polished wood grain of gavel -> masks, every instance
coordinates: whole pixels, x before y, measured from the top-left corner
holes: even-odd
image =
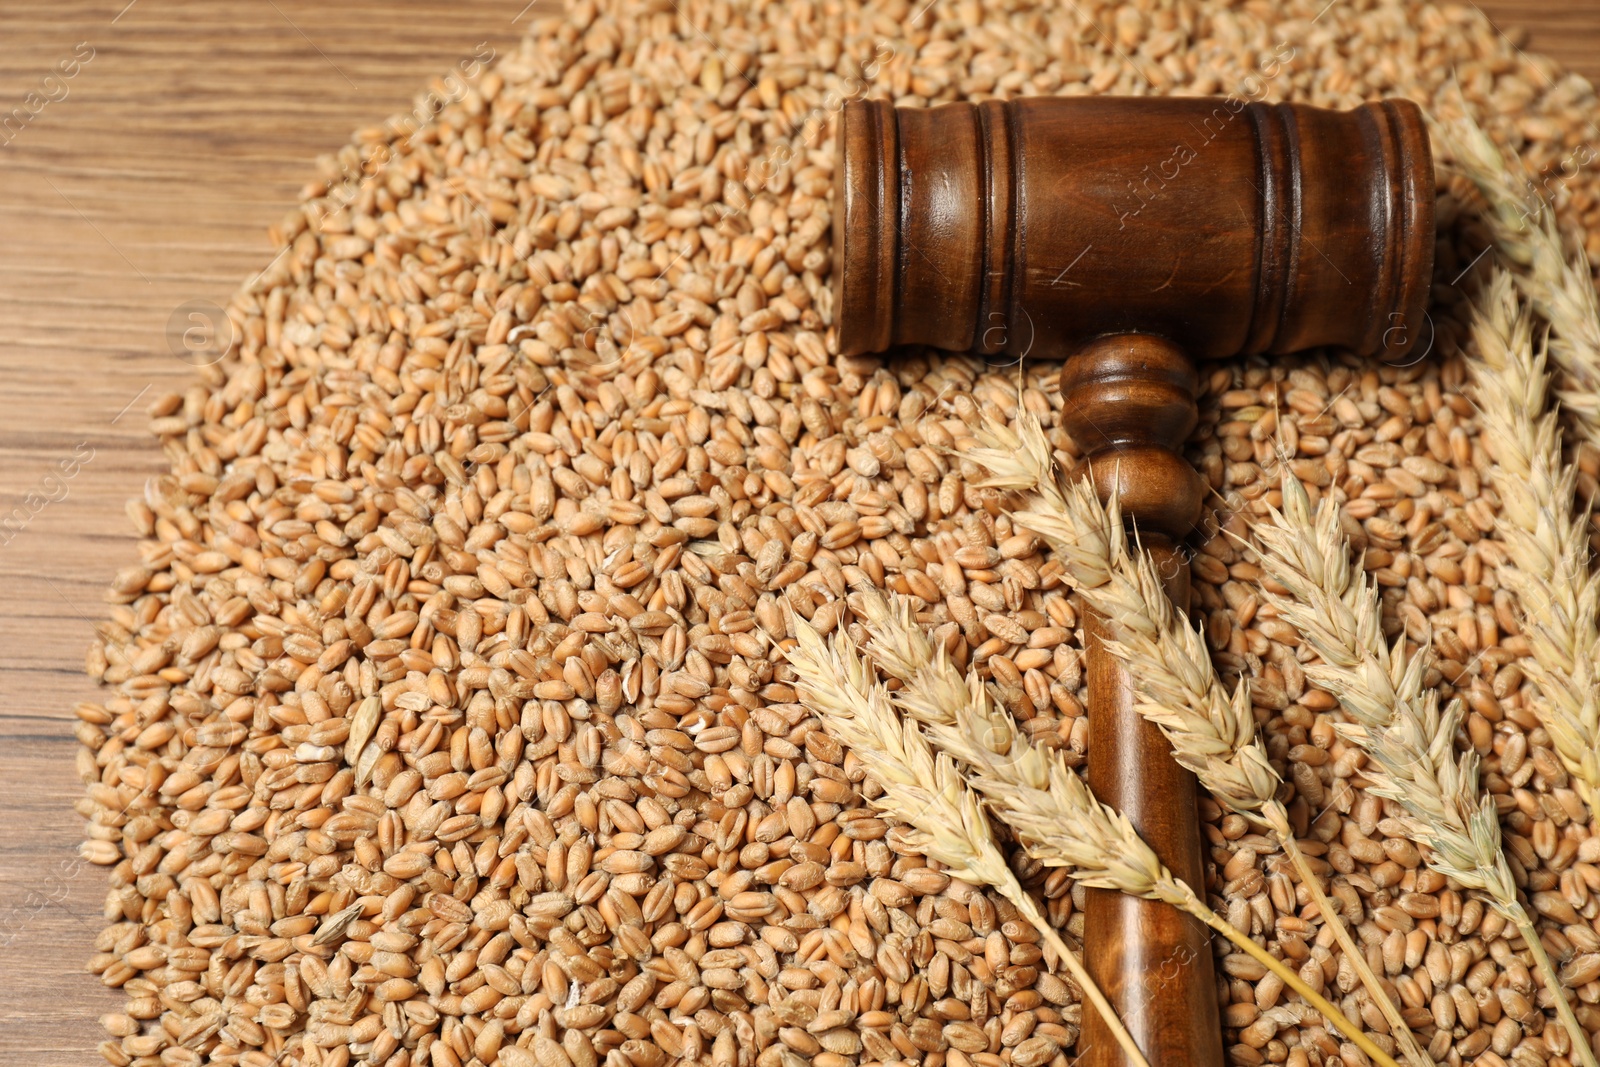
[[[1205,485],[1179,451],[1197,422],[1195,360],[1338,346],[1388,362],[1415,359],[1431,341],[1423,307],[1432,276],[1435,174],[1421,112],[1408,101],[1382,101],[1347,111],[1213,99],[1075,97],[897,109],[882,101],[852,101],[843,111],[835,178],[834,277],[838,346],[846,357],[906,345],[1061,361],[1062,425],[1086,456],[1076,470],[1091,477],[1102,499],[1115,499],[1168,580],[1168,592],[1181,608],[1188,603],[1188,568],[1181,544],[1201,514]],[[1084,960],[1152,1065],[1219,1067],[1223,1061],[1212,955],[1204,926],[1164,904],[1089,889],[1085,912]],[[1089,782],[1100,798],[1125,812],[1173,872],[1197,887],[1204,885],[1195,779],[1174,761],[1164,737],[1132,709],[1132,681],[1102,645],[1102,620],[1088,618]],[[1101,1020],[1086,1009],[1078,1050],[1083,1067],[1113,1067],[1127,1061]]]

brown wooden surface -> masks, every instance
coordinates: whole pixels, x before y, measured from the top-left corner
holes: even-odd
[[[174,309],[189,300],[225,301],[234,286],[271,256],[264,229],[290,208],[316,154],[338,148],[352,130],[405,108],[426,78],[443,72],[485,40],[501,52],[517,38],[522,0],[312,2],[308,0],[93,0],[12,0],[0,6],[0,114],[18,106],[80,42],[90,42],[96,55],[0,153],[0,493],[0,513],[9,512],[82,442],[96,450],[66,490],[0,550],[0,905],[0,1063],[33,1066],[98,1064],[96,1016],[121,1002],[81,971],[100,921],[104,876],[71,864],[79,834],[71,707],[94,696],[79,667],[107,582],[134,554],[122,505],[162,463],[138,413],[151,394],[183,386],[189,369],[169,354],[163,332]],[[1530,50],[1544,51],[1600,81],[1600,0],[1542,5],[1502,0],[1484,7],[1499,26],[1531,25]]]

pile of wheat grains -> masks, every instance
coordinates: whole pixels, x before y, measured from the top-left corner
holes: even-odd
[[[858,3],[586,0],[547,20],[421,127],[402,119],[358,133],[277,231],[286,251],[232,300],[235,349],[152,413],[173,468],[129,508],[142,539],[87,663],[106,695],[79,710],[89,857],[111,883],[91,970],[128,995],[101,1050],[114,1065],[633,1067],[899,1063],[1033,1067],[1070,1062],[1080,1016],[1077,993],[1003,900],[948,879],[864,804],[861,768],[797,702],[780,654],[788,607],[830,631],[856,582],[909,593],[1038,738],[1087,758],[1078,616],[1058,567],[954,457],[983,409],[1056,417],[1055,366],[998,367],[933,352],[841,361],[829,355],[832,122],[842,99],[867,93],[907,104],[1048,93],[1228,93],[1347,106],[1375,94],[1403,94],[1447,114],[1466,101],[1535,167],[1581,173],[1554,183],[1571,218],[1600,214],[1590,176],[1572,163],[1597,109],[1590,86],[1516,50],[1471,7],[1374,2],[1054,4],[996,0]],[[1236,530],[1275,496],[1277,448],[1303,481],[1346,498],[1347,526],[1385,590],[1386,621],[1438,648],[1440,691],[1464,696],[1515,868],[1591,1032],[1600,1031],[1600,844],[1527,704],[1513,604],[1495,585],[1494,500],[1456,346],[1472,275],[1450,284],[1486,245],[1459,181],[1442,186],[1435,351],[1406,369],[1330,355],[1209,366],[1192,453]],[[1443,1064],[1567,1063],[1514,929],[1422,867],[1330,728],[1334,699],[1306,684],[1293,631],[1261,606],[1259,569],[1219,534],[1195,558],[1196,604],[1224,670],[1247,673],[1305,843],[1415,1028]],[[1384,1024],[1271,846],[1207,803],[1212,901],[1387,1042]],[[1219,945],[1219,986],[1231,1063],[1365,1063],[1254,962]],[[1080,890],[1018,857],[1016,867],[1069,937],[1081,933]]]

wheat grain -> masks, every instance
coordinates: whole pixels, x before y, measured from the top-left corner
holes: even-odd
[[[1336,505],[1326,497],[1314,512],[1298,480],[1286,473],[1283,480],[1283,508],[1255,529],[1264,568],[1289,594],[1267,593],[1284,618],[1304,634],[1323,661],[1308,667],[1306,672],[1336,696],[1355,722],[1341,724],[1338,732],[1368,756],[1368,791],[1399,806],[1409,837],[1430,849],[1429,866],[1482,895],[1521,931],[1583,1063],[1595,1067],[1592,1042],[1576,1018],[1531,919],[1518,898],[1511,870],[1501,849],[1499,817],[1492,797],[1478,794],[1478,754],[1470,750],[1458,757],[1453,746],[1463,707],[1454,701],[1441,713],[1437,692],[1422,685],[1429,658],[1425,649],[1409,650],[1404,635],[1389,647],[1381,630],[1376,587],[1351,568],[1349,545],[1339,525]]]

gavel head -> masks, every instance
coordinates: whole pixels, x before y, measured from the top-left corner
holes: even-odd
[[[1423,307],[1432,277],[1435,173],[1420,109],[1408,101],[1383,101],[1340,112],[1299,105],[1212,99],[1069,97],[897,109],[882,101],[854,101],[844,108],[835,177],[834,278],[839,350],[846,356],[910,343],[987,354],[1064,358],[1102,334],[1141,333],[1167,339],[1193,358],[1288,352],[1329,344],[1398,363],[1424,353],[1432,338]]]

